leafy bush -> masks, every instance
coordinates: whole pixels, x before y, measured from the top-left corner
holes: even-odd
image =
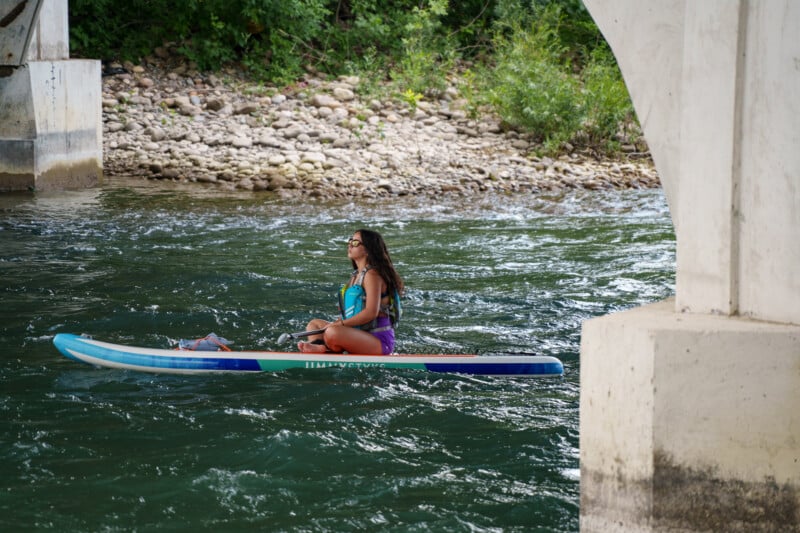
[[[84,56],[111,59],[116,58],[136,61],[167,41],[179,43],[179,51],[202,69],[214,70],[230,61],[241,61],[261,78],[290,78],[298,76],[315,39],[324,33],[329,12],[326,0],[242,0],[235,2],[224,0],[185,0],[177,8],[171,0],[71,0],[69,6],[71,39],[76,53]]]
[[[310,67],[325,74],[358,74],[365,83],[358,89],[371,95],[389,90],[402,101],[434,97],[446,88],[454,72],[461,94],[469,99],[468,110],[472,116],[491,105],[509,126],[531,133],[551,153],[577,138],[603,149],[614,149],[614,137],[633,116],[631,103],[612,55],[581,0],[290,0],[86,0],[69,0],[71,50],[77,56],[138,61],[166,42],[202,70],[216,70],[230,62],[245,66],[257,81],[291,85]]]
[[[605,41],[587,38],[588,32],[584,32],[584,44],[564,40],[564,35],[571,35],[585,26],[570,18],[570,32],[564,32],[564,5],[551,2],[544,7],[530,13],[517,11],[516,19],[528,22],[526,27],[517,22],[508,26],[499,25],[496,37],[496,67],[492,76],[489,91],[496,111],[508,125],[531,134],[535,140],[543,143],[543,152],[556,153],[567,143],[578,140],[602,151],[615,151],[618,145],[615,138],[625,124],[633,120],[634,114],[629,95],[618,68]]]
[[[544,143],[546,151],[555,151],[564,143],[571,139],[580,126],[580,89],[578,81],[569,71],[569,65],[564,63],[565,49],[558,38],[558,22],[559,13],[555,10],[548,10],[527,29],[514,24],[509,37],[500,34],[497,38],[496,66],[490,91],[494,105],[502,119],[513,127],[529,131],[535,139]]]
[[[441,18],[447,14],[447,0],[431,0],[427,8],[414,7],[412,15],[404,29],[403,50],[398,68],[392,77],[406,90],[413,93],[430,94],[444,90],[446,84],[445,73],[452,68],[451,48],[442,35],[443,32]]]
[[[630,97],[619,70],[613,58],[608,50],[599,49],[594,53],[590,64],[583,70],[582,75],[584,87],[582,95],[584,120],[582,130],[588,137],[590,143],[610,151],[614,150],[616,146],[615,136],[619,133],[622,127],[633,120],[634,112]]]
[[[180,15],[174,16],[167,1],[153,2],[146,0],[69,0],[69,23],[71,52],[78,55],[106,59],[135,59],[150,53],[157,46],[166,40],[174,40],[175,34],[187,34],[181,31],[185,24],[185,17]]]

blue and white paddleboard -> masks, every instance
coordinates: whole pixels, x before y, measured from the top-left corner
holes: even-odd
[[[392,369],[415,369],[428,371],[477,375],[496,375],[529,377],[558,376],[564,374],[561,360],[551,356],[509,355],[488,356],[474,355],[418,354],[379,355],[327,354],[314,354],[294,352],[242,351],[205,351],[177,350],[136,347],[101,342],[86,336],[62,333],[56,335],[53,341],[57,349],[66,357],[96,366],[158,373],[189,374],[216,372],[276,372],[294,368],[363,367],[374,367]]]

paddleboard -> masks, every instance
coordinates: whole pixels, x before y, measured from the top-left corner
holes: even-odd
[[[530,377],[563,375],[563,366],[560,360],[551,356],[529,355],[490,355],[408,354],[379,355],[327,354],[312,354],[295,352],[245,351],[200,351],[163,349],[128,346],[99,341],[87,336],[64,333],[58,333],[53,340],[56,348],[68,358],[95,366],[158,373],[181,374],[195,374],[221,372],[277,372],[297,368],[313,369],[335,367],[358,368],[373,367],[391,369],[413,369],[438,372],[480,375],[525,376]]]

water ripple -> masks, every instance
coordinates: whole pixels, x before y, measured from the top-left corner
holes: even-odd
[[[466,206],[459,202],[422,203],[409,199],[355,203],[285,203],[249,194],[222,195],[177,187],[170,191],[139,181],[114,181],[100,190],[0,199],[0,308],[1,394],[0,529],[122,530],[167,528],[266,529],[277,531],[338,531],[352,529],[396,531],[573,531],[578,529],[579,476],[578,393],[580,326],[588,318],[662,299],[674,292],[674,237],[666,204],[658,190],[477,199]],[[301,330],[311,316],[334,316],[336,289],[350,271],[343,242],[358,226],[374,227],[383,233],[409,288],[397,347],[406,352],[542,353],[563,359],[564,378],[531,380],[362,369],[301,370],[255,376],[183,377],[94,369],[63,358],[51,347],[52,336],[59,331],[86,332],[113,342],[164,347],[214,331],[245,349],[277,349],[279,333]]]

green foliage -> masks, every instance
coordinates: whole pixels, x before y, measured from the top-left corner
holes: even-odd
[[[404,47],[399,66],[393,77],[405,89],[413,93],[434,93],[444,90],[446,83],[444,75],[453,65],[453,57],[449,54],[450,49],[443,34],[441,18],[447,14],[447,0],[429,0],[428,7],[413,7],[412,16],[405,27],[405,35],[402,41]]]
[[[606,151],[612,151],[616,148],[615,137],[625,123],[633,119],[633,108],[621,75],[606,44],[588,38],[580,43],[569,39],[581,33],[582,24],[576,24],[575,17],[565,18],[564,5],[549,1],[545,7],[535,9],[530,13],[515,11],[515,20],[527,21],[528,27],[515,23],[504,26],[499,25],[495,39],[496,49],[496,65],[490,83],[489,93],[499,115],[509,126],[531,133],[533,138],[542,143],[544,153],[556,153],[568,142],[575,142],[579,139],[593,147]],[[570,30],[566,32],[563,27],[567,19]],[[576,66],[575,62],[585,62],[584,67]],[[574,36],[565,40],[565,35]]]
[[[71,0],[69,5],[71,38],[75,53],[86,56],[137,60],[167,41],[179,43],[179,52],[196,63],[199,69],[217,69],[227,62],[240,61],[261,78],[292,79],[298,76],[315,39],[324,32],[329,13],[326,0],[240,0],[236,2],[225,0],[186,0],[178,6],[171,0]]]
[[[572,137],[580,125],[580,89],[578,81],[569,71],[569,64],[564,62],[565,50],[558,37],[558,11],[548,10],[543,17],[533,22],[529,29],[517,26],[512,29],[510,37],[499,35],[497,39],[496,67],[491,91],[492,99],[501,118],[513,127],[531,132],[535,139],[544,143],[546,151],[555,151]]]
[[[553,27],[553,38],[559,43],[564,59],[582,66],[595,48],[605,46],[605,42],[589,13],[581,0],[498,0],[494,30],[499,30],[507,37],[520,28],[527,28],[538,24],[545,18],[551,25],[557,18],[557,23]]]
[[[326,61],[334,67],[339,64],[358,65],[369,50],[372,54],[369,62],[374,66],[377,56],[383,57],[383,66],[387,66],[392,59],[398,57],[402,49],[401,43],[405,26],[410,16],[409,2],[399,1],[363,0],[338,1],[323,42],[327,54]]]
[[[71,49],[74,53],[88,57],[134,59],[151,52],[154,46],[159,45],[180,30],[180,22],[171,16],[170,6],[166,1],[154,2],[147,0],[70,0],[68,5]]]
[[[312,0],[287,2],[280,0],[241,0],[235,3],[224,0],[189,0],[185,5],[189,34],[181,36],[182,44],[180,51],[202,69],[218,69],[222,64],[240,60],[257,78],[287,83],[297,78],[301,74],[305,55],[309,49],[304,44],[314,40],[322,31],[321,21],[329,14],[323,0]]]
[[[474,70],[469,68],[462,70],[456,78],[456,86],[461,96],[466,100],[467,104],[465,109],[469,116],[474,119],[478,118],[482,112],[490,108],[492,104],[490,96],[489,82],[494,74],[484,65],[478,65]]]
[[[69,0],[71,51],[77,56],[139,61],[164,43],[202,70],[215,70],[233,62],[246,68],[256,81],[282,85],[294,84],[311,66],[321,73],[358,75],[362,81],[359,93],[378,96],[387,91],[413,107],[423,98],[435,98],[453,82],[469,103],[467,111],[473,116],[493,108],[509,126],[529,133],[550,152],[557,151],[568,142],[582,141],[605,150],[614,149],[614,137],[634,118],[631,103],[612,55],[581,0],[224,0]]]
[[[591,144],[613,151],[616,145],[615,138],[621,128],[633,119],[634,112],[631,100],[619,70],[609,50],[600,48],[595,51],[589,64],[583,71],[582,75],[584,87],[582,96],[584,112],[583,132],[587,135]]]
[[[412,109],[416,109],[420,100],[423,98],[423,95],[419,93],[415,93],[412,89],[408,89],[402,94],[402,98]]]

